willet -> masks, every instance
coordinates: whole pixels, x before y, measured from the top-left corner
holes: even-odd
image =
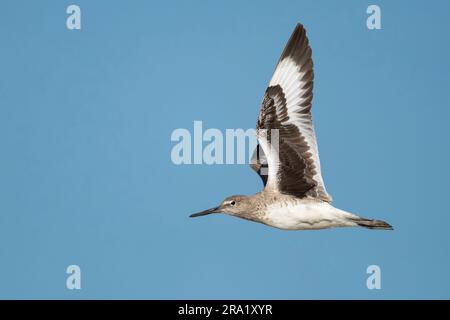
[[[252,196],[237,195],[226,198],[219,206],[189,216],[196,217],[216,213],[223,213],[281,229],[289,230],[320,229],[336,227],[350,227],[359,226],[372,229],[392,229],[391,225],[383,221],[364,218],[337,208],[331,205],[332,197],[327,193],[321,174],[318,149],[311,114],[314,75],[311,49],[303,26],[298,24],[291,36],[280,58],[264,96],[257,122],[257,131],[258,144],[253,155],[251,166],[260,176],[265,186],[262,191]]]

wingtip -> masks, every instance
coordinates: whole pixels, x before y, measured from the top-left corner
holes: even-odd
[[[289,39],[286,44],[281,56],[279,62],[283,60],[283,59],[287,57],[291,57],[295,60],[300,63],[300,59],[307,59],[311,55],[309,46],[309,42],[306,34],[306,30],[302,23],[297,23]]]
[[[302,23],[298,22],[296,25],[294,30],[303,29],[304,29],[304,27]]]
[[[298,22],[295,26],[294,30],[292,31],[291,38],[295,37],[297,35],[302,33],[302,31],[303,33],[305,29],[303,25],[304,24],[299,23]]]

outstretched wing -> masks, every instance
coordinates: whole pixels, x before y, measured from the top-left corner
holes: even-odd
[[[326,191],[321,174],[319,156],[311,114],[313,91],[313,64],[311,56],[311,51],[304,27],[298,23],[283,52],[264,96],[257,123],[257,134],[260,147],[260,160],[253,163],[251,167],[260,174],[263,167],[262,157],[267,158],[268,170],[268,175],[262,178],[265,183],[266,187],[275,191],[300,197],[314,197],[331,203],[331,198]]]

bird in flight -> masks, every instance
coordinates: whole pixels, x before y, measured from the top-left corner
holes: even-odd
[[[392,226],[385,221],[365,218],[331,206],[332,198],[327,192],[322,178],[317,144],[311,114],[314,75],[311,50],[304,26],[297,24],[279,60],[262,102],[256,128],[258,143],[252,157],[251,167],[261,178],[264,184],[264,189],[252,196],[236,195],[228,197],[218,206],[189,216],[196,217],[217,213],[222,213],[286,230],[313,230],[337,227],[363,227],[371,229],[393,230]]]

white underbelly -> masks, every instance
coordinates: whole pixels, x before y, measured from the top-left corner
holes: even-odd
[[[351,216],[351,215],[339,209],[335,208],[328,203],[322,202],[306,201],[308,202],[299,202],[294,205],[280,204],[273,205],[267,208],[268,209],[265,216],[264,223],[277,228],[288,230],[308,230],[336,227],[349,226],[355,225],[347,219],[345,218]]]

